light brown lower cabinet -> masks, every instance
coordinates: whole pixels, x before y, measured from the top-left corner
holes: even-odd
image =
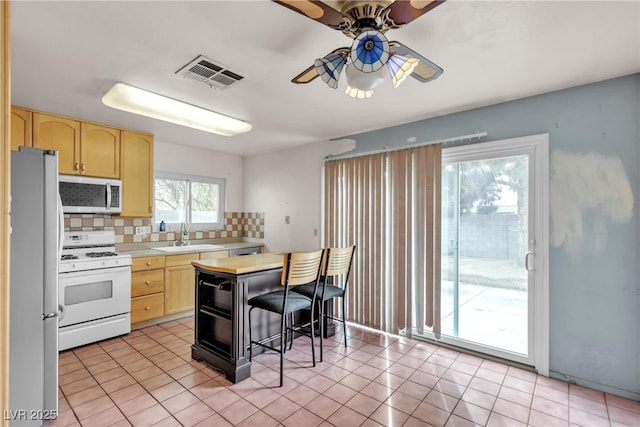
[[[193,253],[189,254],[171,255],[166,256],[165,281],[165,315],[172,314],[194,309],[195,301],[195,271],[190,262],[200,260],[200,253]]]
[[[157,256],[159,257],[137,258],[132,260],[131,293],[131,322],[132,324],[147,320],[153,319],[164,315],[164,297],[165,283],[164,278],[165,256]]]

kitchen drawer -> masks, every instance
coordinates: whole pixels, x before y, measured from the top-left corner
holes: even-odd
[[[156,257],[136,258],[132,259],[132,271],[149,270],[159,268],[164,268],[165,264],[165,256],[158,256]]]
[[[138,322],[163,316],[164,314],[164,292],[155,294],[137,297],[131,299],[131,323],[134,324]]]
[[[229,257],[229,251],[213,251],[211,252],[201,252],[200,255],[200,260],[205,260],[214,259],[225,258]]]
[[[165,265],[168,267],[173,266],[186,265],[190,265],[192,261],[196,261],[200,259],[199,253],[195,252],[196,253],[191,253],[175,255],[167,255],[166,258]]]
[[[164,290],[164,269],[155,269],[153,270],[145,270],[133,272],[131,276],[131,297],[136,297],[165,291]]]

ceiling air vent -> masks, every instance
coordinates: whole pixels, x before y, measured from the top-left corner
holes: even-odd
[[[195,80],[212,88],[223,89],[228,87],[242,80],[244,77],[227,69],[226,67],[211,60],[203,56],[199,56],[176,72],[176,74]]]

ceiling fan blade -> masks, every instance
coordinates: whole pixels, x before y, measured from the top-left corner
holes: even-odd
[[[400,26],[408,23],[416,19],[444,2],[446,0],[412,0],[406,1],[396,1],[387,8],[389,11],[389,17],[396,25]]]
[[[315,65],[312,65],[306,69],[292,79],[292,83],[300,84],[304,84],[308,83],[312,81],[319,76],[318,72],[316,70]]]
[[[340,24],[343,22],[343,15],[339,12],[331,7],[317,0],[271,0],[276,3],[316,21],[335,29]]]
[[[437,65],[401,43],[396,41],[389,42],[392,53],[396,53],[402,55],[418,59],[419,63],[410,75],[410,76],[423,83],[436,79],[445,71]]]

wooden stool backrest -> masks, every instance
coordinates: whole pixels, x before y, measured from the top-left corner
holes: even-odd
[[[325,277],[341,275],[342,274],[349,274],[355,249],[355,245],[343,248],[327,248],[326,251],[327,254],[324,261],[321,275]]]
[[[281,279],[281,285],[288,285],[293,286],[311,283],[318,279],[320,270],[320,266],[324,250],[320,250],[311,252],[304,252],[284,253],[283,269]]]

